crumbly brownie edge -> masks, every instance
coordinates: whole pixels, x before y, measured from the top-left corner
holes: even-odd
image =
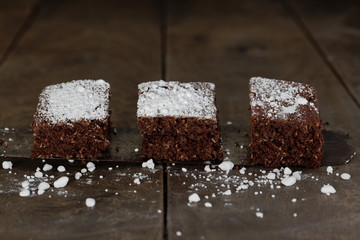
[[[103,121],[97,120],[87,121],[83,120],[69,124],[62,124],[50,125],[44,121],[40,122],[36,119],[34,119],[32,125],[34,138],[34,142],[31,155],[31,158],[49,158],[53,157],[66,158],[74,158],[85,159],[102,158],[107,150],[107,149],[110,144],[109,138],[110,122],[110,116]]]
[[[221,161],[223,157],[223,151],[221,143],[221,136],[217,134],[212,136],[206,135],[195,135],[191,137],[185,135],[169,136],[143,136],[142,141],[142,157],[149,159],[150,158],[157,160],[182,161]]]
[[[275,120],[263,119],[253,116],[251,120],[250,149],[251,164],[262,164],[268,167],[293,166],[302,166],[308,168],[313,168],[320,167],[323,154],[322,147],[323,141],[323,137],[321,133],[321,121],[311,122],[295,121]]]

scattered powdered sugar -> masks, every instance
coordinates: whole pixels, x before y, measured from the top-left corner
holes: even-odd
[[[187,169],[186,168],[182,168],[183,173],[184,172],[187,172]]]
[[[34,175],[36,178],[42,178],[43,177],[43,173],[39,171],[36,171]]]
[[[286,186],[291,186],[295,184],[296,182],[296,178],[293,176],[288,176],[290,177],[286,177],[281,180],[281,183]]]
[[[276,177],[275,173],[270,172],[270,173],[267,174],[269,175],[265,176],[270,180],[274,180]]]
[[[289,175],[293,172],[292,171],[290,168],[286,167],[285,166],[284,173],[284,174]]]
[[[52,169],[53,167],[53,166],[49,164],[45,164],[43,167],[43,171],[48,171]]]
[[[189,203],[198,202],[200,201],[200,198],[198,194],[196,193],[191,194],[188,198],[189,202]]]
[[[318,110],[313,102],[309,102],[304,96],[315,99],[314,90],[310,85],[301,83],[257,77],[250,78],[250,104],[253,113],[260,111],[264,116],[275,119],[288,119],[289,115],[296,113],[297,118],[302,119],[302,114],[298,110],[299,106],[307,106],[318,113]]]
[[[46,182],[41,182],[38,186],[38,195],[42,195],[45,191],[46,190],[50,188],[50,185]]]
[[[212,207],[212,204],[209,202],[205,202],[204,205],[205,207],[210,208]]]
[[[222,170],[227,172],[227,173],[231,170],[233,169],[234,165],[234,163],[230,161],[223,161],[222,163],[217,166]]]
[[[340,177],[344,180],[349,180],[351,177],[351,175],[347,173],[342,173]]]
[[[55,124],[63,122],[72,121],[70,122],[78,121],[82,119],[89,120],[103,120],[108,116],[109,106],[109,102],[110,84],[102,80],[75,80],[70,82],[53,85],[45,87],[39,98],[38,109],[37,115],[40,119],[44,119],[49,123]]]
[[[328,166],[326,170],[328,174],[332,174],[333,172],[333,167],[332,166]]]
[[[13,165],[11,161],[3,161],[2,164],[3,169],[12,169]]]
[[[75,179],[78,180],[81,178],[82,174],[83,173],[77,172],[75,174]]]
[[[321,189],[321,192],[326,194],[327,195],[333,194],[337,192],[336,191],[334,187],[329,184],[324,185]]]
[[[23,197],[27,197],[30,196],[30,191],[27,189],[22,189],[24,190],[20,191],[19,196]]]
[[[182,232],[181,231],[177,231],[176,234],[176,236],[180,237],[181,235],[182,237]]]
[[[204,168],[205,171],[208,172],[212,172],[216,171],[216,169],[212,169],[211,170],[210,165],[206,165]]]
[[[135,178],[133,182],[138,185],[142,184],[141,183],[139,178],[136,178],[136,180]]]
[[[299,171],[295,171],[295,173],[294,171],[292,175],[296,180],[297,181],[301,180],[301,173],[303,172]]]
[[[88,162],[86,165],[87,168],[89,172],[93,172],[96,168],[94,163],[92,162]]]
[[[66,186],[69,180],[70,179],[66,176],[62,176],[64,177],[61,177],[54,182],[54,187],[57,188],[62,188]]]
[[[223,196],[224,195],[228,196],[232,194],[231,190],[225,190],[227,191],[223,192]]]
[[[154,169],[155,165],[153,161],[153,159],[149,159],[148,161],[142,163],[142,167],[145,168],[146,168],[146,167],[150,169]]]
[[[94,198],[86,198],[85,203],[87,207],[94,207],[96,203],[96,202]]]
[[[58,169],[57,167],[58,172],[65,172],[66,170],[67,169],[63,166],[58,166]]]
[[[263,216],[265,215],[261,212],[257,212],[255,213],[256,217],[261,218],[265,217]]]
[[[23,181],[21,185],[23,187],[21,188],[28,189],[29,188],[30,182],[26,180],[24,181]]]
[[[139,92],[139,96],[137,104],[137,117],[157,117],[161,116],[192,117],[196,117],[208,119],[216,119],[217,111],[215,104],[215,85],[207,82],[199,82],[181,83],[172,81],[166,82],[161,80],[159,81],[146,82],[138,85]]]

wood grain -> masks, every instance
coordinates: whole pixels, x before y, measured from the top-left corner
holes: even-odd
[[[9,143],[8,147],[1,146],[1,155],[14,153],[16,158],[2,157],[1,163],[5,160],[11,160],[15,166],[12,171],[0,169],[0,239],[161,239],[163,235],[164,210],[163,205],[163,174],[161,164],[153,171],[141,167],[141,163],[132,163],[96,162],[96,170],[76,181],[73,175],[84,167],[79,160],[72,164],[62,160],[46,160],[55,167],[49,172],[57,178],[69,172],[70,181],[64,189],[47,190],[44,195],[23,198],[18,195],[25,175],[33,175],[37,167],[41,167],[45,164],[40,160],[32,160],[18,157],[29,153],[32,140],[31,133],[28,129],[42,88],[47,85],[76,79],[103,78],[112,85],[112,125],[124,127],[118,134],[133,132],[132,139],[120,138],[118,158],[137,158],[133,146],[137,144],[136,115],[137,83],[148,80],[158,80],[161,74],[160,51],[159,3],[146,1],[126,2],[116,1],[72,1],[68,0],[62,1],[49,0],[42,2],[37,16],[31,26],[24,34],[17,46],[0,68],[0,127],[18,128],[10,131],[14,142],[9,141],[10,136],[1,134],[1,138]],[[96,198],[97,203],[93,210],[85,206],[86,197]],[[68,172],[58,173],[55,168],[60,164],[65,166]],[[134,185],[134,180],[141,173],[143,177],[140,185]],[[18,0],[16,15],[21,13],[21,4]],[[10,13],[4,19],[11,17]],[[112,172],[107,167],[113,167]],[[115,145],[112,151],[116,152]],[[49,179],[52,184],[54,179]]]
[[[35,4],[39,1],[37,0],[4,0],[0,2],[0,37],[1,35],[0,42],[0,59],[2,59],[5,53],[10,46],[15,37],[25,23],[26,20]]]
[[[79,180],[75,180],[74,175],[86,166],[79,162],[70,163],[67,161],[49,160],[45,162],[52,165],[53,169],[44,173],[55,178],[48,177],[51,188],[42,195],[37,195],[37,186],[43,180],[36,178],[31,187],[35,193],[28,197],[20,197],[21,183],[27,178],[23,175],[33,176],[37,167],[42,168],[45,163],[40,160],[30,160],[18,158],[12,160],[14,166],[10,174],[8,170],[0,169],[0,202],[1,206],[0,213],[0,235],[2,239],[132,239],[161,239],[163,232],[162,226],[163,220],[163,212],[162,165],[156,166],[155,170],[143,169],[140,164],[122,164],[107,162],[94,162],[97,168],[92,172],[87,172]],[[68,176],[70,180],[66,187],[57,189],[53,187],[53,182],[61,176]],[[88,208],[85,204],[86,198],[94,198],[96,202],[95,208]],[[61,173],[56,170],[59,165],[66,167],[66,172]],[[134,184],[135,178],[140,178],[141,185]],[[109,171],[109,167],[114,168]]]
[[[0,70],[0,81],[2,85],[0,89],[0,100],[2,104],[0,111],[0,127],[7,127],[28,128],[36,108],[37,100],[42,88],[47,85],[69,81],[76,79],[95,79],[102,78],[110,83],[113,93],[111,101],[112,115],[112,122],[114,126],[130,127],[136,128],[136,116],[137,84],[144,81],[160,79],[161,74],[160,57],[160,50],[159,3],[150,1],[124,2],[110,0],[105,2],[96,0],[86,1],[59,1],[52,0],[44,2],[34,22],[10,57],[3,65]]]
[[[360,100],[360,83],[359,79],[360,73],[360,5],[358,1],[348,0],[339,2],[335,1],[296,1],[290,1],[290,6],[298,13],[301,20],[303,21],[323,53],[325,54],[325,61],[333,66],[347,86],[349,90],[356,99],[359,104]]]
[[[249,123],[248,102],[248,79],[253,76],[259,76],[310,83],[317,89],[320,106],[320,113],[327,130],[345,133],[349,131],[354,151],[359,151],[360,141],[358,123],[360,112],[356,105],[282,5],[278,2],[257,0],[244,2],[229,1],[225,2],[191,1],[168,2],[167,55],[167,80],[194,81],[208,81],[216,83],[217,93],[217,101],[221,122],[232,121],[241,135],[247,133]],[[205,180],[209,173],[204,173],[201,167],[172,166],[168,169],[168,207],[168,227],[169,239],[178,238],[176,231],[182,232],[182,237],[188,239],[220,239],[225,236],[230,239],[237,239],[241,236],[245,239],[355,239],[360,233],[356,226],[360,224],[360,205],[353,201],[360,195],[360,190],[354,186],[360,183],[358,177],[360,170],[358,153],[349,164],[337,167],[336,171],[350,173],[353,177],[350,181],[346,182],[333,175],[327,175],[324,167],[314,170],[301,169],[304,173],[315,176],[319,181],[305,178],[297,183],[298,191],[295,186],[273,191],[267,186],[251,188],[241,193],[234,193],[229,197],[221,195],[209,200],[213,204],[212,208],[204,208],[205,195],[209,196],[224,184],[228,185],[225,181]],[[328,197],[319,191],[326,182],[332,184],[337,190],[337,194]],[[188,206],[188,196],[194,192],[198,192],[202,200],[195,206]],[[255,216],[256,207],[264,212],[264,219]],[[291,198],[308,199],[295,204],[291,203]],[[257,175],[260,168],[252,167],[247,170]],[[259,199],[255,195],[255,191],[263,191]],[[236,157],[230,154],[229,159],[236,162]],[[230,174],[238,175],[239,171],[233,170]],[[186,173],[182,172],[181,167],[188,168]],[[214,175],[220,176],[225,173],[214,172]],[[270,198],[274,192],[277,200]],[[190,184],[197,184],[198,191]],[[293,217],[294,212],[298,212],[298,217]]]

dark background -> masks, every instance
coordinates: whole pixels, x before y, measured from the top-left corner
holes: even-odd
[[[317,89],[321,115],[328,131],[348,134],[355,149],[359,150],[360,142],[360,5],[359,1],[265,0],[241,1],[164,1],[24,0],[0,0],[0,128],[28,129],[42,88],[47,85],[79,79],[104,79],[112,85],[112,122],[114,127],[136,129],[137,83],[161,79],[180,81],[207,81],[216,83],[217,101],[221,123],[232,122],[235,130],[241,133],[248,131],[249,122],[248,105],[248,81],[250,77],[258,76],[310,83]],[[74,194],[67,198],[55,194],[52,199],[41,196],[20,199],[17,191],[12,191],[23,179],[23,174],[31,174],[43,163],[26,159],[14,159],[16,176],[1,169],[0,180],[0,239],[64,239],[89,237],[94,239],[109,238],[177,239],[176,231],[182,231],[183,239],[216,239],[229,238],[264,239],[358,239],[360,220],[360,166],[358,154],[349,164],[336,167],[336,172],[350,172],[352,179],[346,183],[334,180],[338,193],[329,197],[319,193],[319,188],[330,180],[324,167],[314,170],[303,170],[320,178],[318,183],[303,181],[300,186],[301,192],[292,189],[280,192],[276,202],[271,201],[270,193],[265,190],[263,199],[255,199],[252,189],[246,194],[231,197],[232,206],[224,206],[224,199],[217,199],[212,209],[189,208],[186,204],[189,193],[181,182],[194,183],[181,173],[181,166],[158,165],[155,173],[146,172],[139,164],[120,164],[120,171],[124,173],[144,172],[152,180],[140,186],[136,194],[132,193],[132,174],[113,184],[118,174],[107,170],[111,163],[99,163],[94,179],[101,175],[107,175],[106,181],[94,181],[92,185],[71,181],[66,189]],[[304,196],[310,200],[298,206],[299,217],[293,220],[290,200],[293,195],[300,199]],[[97,207],[94,212],[84,208],[83,200],[88,196],[97,197]],[[264,220],[256,218],[253,211],[246,211],[253,206],[260,206],[266,212]],[[65,166],[73,174],[81,169],[81,164],[69,165]],[[189,167],[190,172],[202,171],[203,167]],[[120,191],[121,198],[114,198],[115,191]],[[109,187],[111,195],[103,191]]]

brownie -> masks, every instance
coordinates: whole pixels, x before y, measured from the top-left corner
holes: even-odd
[[[269,167],[292,166],[301,166],[309,168],[315,168],[321,165],[323,137],[321,133],[321,120],[319,114],[319,108],[315,88],[309,84],[299,83],[258,77],[250,78],[249,88],[251,124],[250,125],[250,156],[252,164],[263,164]]]
[[[142,157],[157,160],[182,161],[199,161],[222,160],[223,154],[217,108],[216,108],[215,85],[211,83],[203,82],[192,82],[188,83],[170,82],[160,81],[147,82],[139,84],[138,89],[139,97],[137,107],[138,126],[142,136]]]
[[[102,80],[77,80],[69,82],[53,85],[45,87],[39,97],[39,101],[37,107],[31,126],[33,130],[34,140],[31,156],[31,158],[50,158],[50,157],[87,159],[103,157],[109,145],[110,113],[110,84]]]

